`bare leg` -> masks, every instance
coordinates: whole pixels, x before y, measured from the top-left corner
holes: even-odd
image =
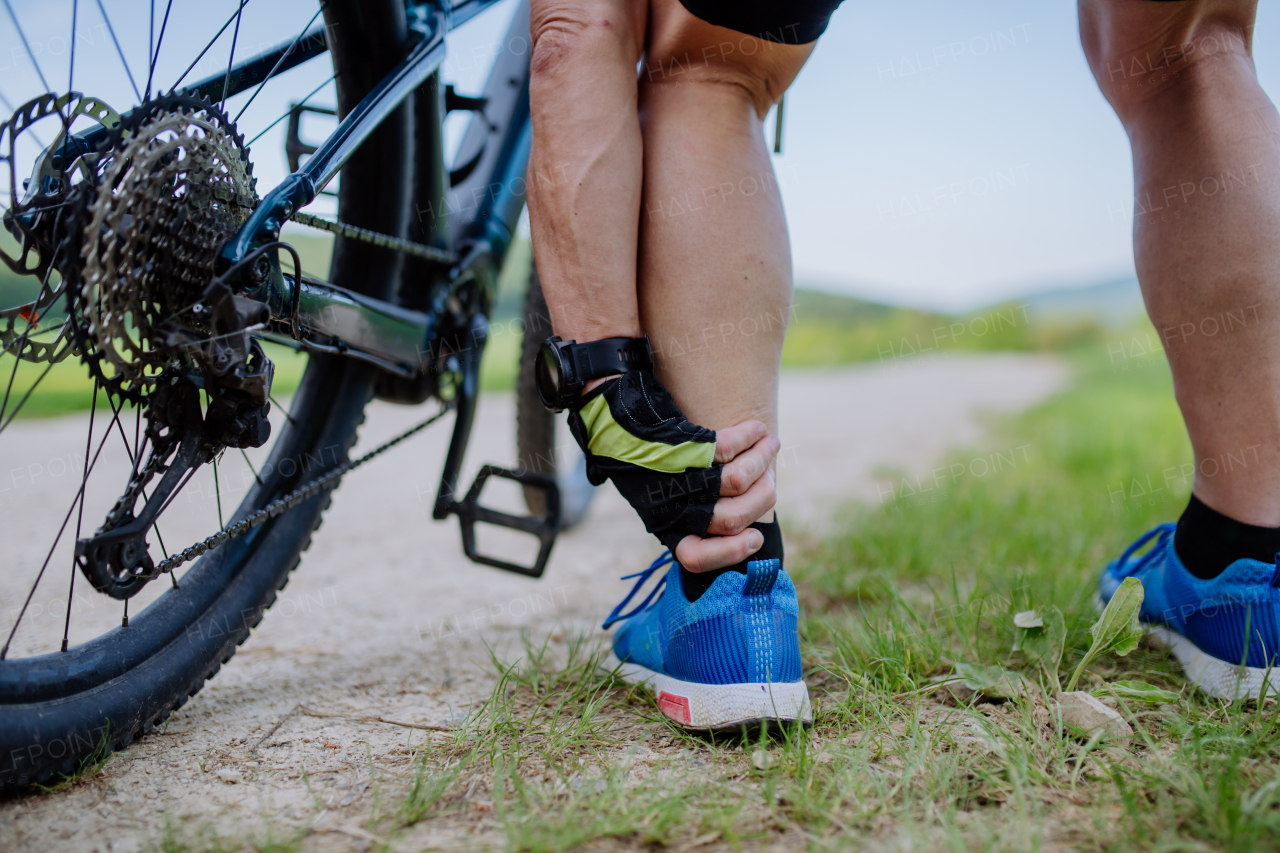
[[[561,337],[584,341],[641,334],[636,278],[642,159],[642,145],[637,100],[636,65],[641,53],[648,10],[646,4],[619,0],[534,0],[531,10],[531,100],[534,136],[528,181],[534,251],[555,330]],[[689,536],[676,547],[676,556],[685,566],[711,569],[736,563],[762,546],[762,535],[747,526],[774,506],[772,475],[764,476],[778,446],[760,421],[728,422],[717,419],[717,461],[726,463],[707,539]],[[670,158],[649,158],[650,171],[680,167],[675,154]],[[675,399],[684,407],[693,402],[678,392]],[[706,127],[687,127],[695,136]],[[772,385],[763,397],[772,398]]]
[[[642,143],[638,116],[635,68],[642,50],[647,14],[646,4],[626,0],[534,0],[531,11],[531,98],[534,138],[528,174],[530,220],[534,250],[556,333],[567,340],[590,341],[614,336],[635,337],[641,334],[636,292],[636,263],[642,163]]]
[[[716,429],[750,418],[765,421],[771,434],[777,433],[777,390],[781,350],[792,298],[792,274],[789,241],[778,187],[763,134],[762,118],[793,80],[814,47],[776,44],[700,21],[675,0],[653,0],[646,57],[641,72],[641,114],[646,165],[640,224],[640,306],[643,325],[653,340],[659,376],[692,420]]]
[[[1261,526],[1280,526],[1280,315],[1276,289],[1280,281],[1280,116],[1258,84],[1251,56],[1251,36],[1257,0],[1187,0],[1175,4],[1142,0],[1079,0],[1082,40],[1096,79],[1130,135],[1135,168],[1136,206],[1134,239],[1137,268],[1148,312],[1163,340],[1173,373],[1175,390],[1196,457],[1194,492],[1205,504],[1238,521]]]

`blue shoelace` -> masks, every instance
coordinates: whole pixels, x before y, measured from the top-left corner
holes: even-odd
[[[638,579],[630,592],[613,610],[602,625],[602,629],[607,629],[617,622],[631,617],[645,610],[665,588],[666,574],[661,575],[658,582],[650,591],[643,601],[630,611],[625,613],[620,613],[653,575],[661,569],[675,561],[670,551],[664,551],[648,568],[640,572],[621,577],[621,580],[636,578]]]
[[[1162,554],[1165,545],[1176,529],[1176,523],[1162,523],[1143,535],[1124,551],[1116,565],[1116,573],[1125,578],[1133,576],[1146,567],[1154,560],[1156,555]],[[1131,567],[1127,565],[1131,556],[1154,537],[1158,537],[1152,548],[1136,560]]]

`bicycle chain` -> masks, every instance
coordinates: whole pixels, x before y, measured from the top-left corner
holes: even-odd
[[[439,412],[357,459],[343,463],[330,471],[297,488],[244,518],[180,552],[176,552],[156,565],[153,571],[141,576],[145,580],[152,580],[160,574],[169,572],[230,540],[238,537],[255,527],[318,494],[331,483],[335,483],[346,473],[359,467],[377,456],[439,420],[454,407],[449,403]]]
[[[45,287],[35,302],[0,312],[0,339],[6,352],[21,336],[23,345],[15,355],[27,361],[61,361],[74,347],[56,348],[59,342],[75,343],[97,379],[114,395],[139,404],[147,402],[152,383],[171,365],[155,363],[167,351],[150,340],[155,322],[188,301],[210,274],[210,251],[258,205],[247,152],[232,123],[219,110],[189,97],[170,95],[158,99],[128,133],[116,129],[110,145],[86,153],[86,184],[75,188],[71,230],[85,243],[68,254],[77,268],[53,289]],[[455,406],[447,401],[441,411],[353,461],[343,463],[185,549],[167,556],[135,579],[147,582],[170,572],[336,485],[345,475],[438,421]],[[136,460],[125,493],[107,514],[104,531],[125,521],[140,492],[155,475],[167,469],[177,439],[173,430],[148,419],[149,456]],[[291,218],[299,224],[436,263],[452,265],[460,259],[456,252],[299,212]],[[36,341],[16,330],[18,319],[30,326],[62,295],[70,278],[69,316],[53,341]],[[102,103],[73,94],[58,100],[49,96],[23,108],[21,119],[40,106],[39,116],[73,98],[109,128],[118,128],[122,120]],[[26,241],[18,259],[0,252],[10,269],[27,274],[48,273],[46,251],[32,268]],[[0,137],[21,131],[16,118],[0,128]],[[156,285],[162,272],[166,282],[181,293],[158,292]],[[158,209],[134,204],[138,197],[161,200]],[[92,180],[106,156],[106,180]],[[161,252],[170,263],[134,256]],[[104,375],[102,360],[111,361],[111,375]],[[121,221],[103,222],[109,212]],[[136,292],[151,297],[137,303]],[[189,132],[196,124],[203,133]]]
[[[402,433],[356,460],[347,462],[297,488],[247,516],[181,551],[174,553],[155,565],[155,569],[140,577],[149,581],[163,573],[167,573],[277,516],[315,495],[350,471],[355,469],[439,420],[454,407],[450,402],[438,413]],[[331,222],[299,211],[290,218],[298,224],[412,255],[431,261],[450,264],[457,262],[459,256],[455,253],[342,223]]]
[[[306,213],[298,212],[292,215],[291,220],[305,226],[408,254],[430,261],[446,264],[455,264],[458,260],[457,253],[339,222],[332,222]]]

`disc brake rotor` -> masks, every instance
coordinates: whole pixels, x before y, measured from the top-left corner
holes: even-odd
[[[8,164],[10,205],[3,215],[3,224],[18,241],[16,257],[0,248],[0,259],[14,273],[39,279],[41,286],[37,297],[29,303],[0,305],[0,345],[5,353],[29,362],[62,361],[72,350],[70,324],[55,325],[44,319],[63,297],[64,279],[52,275],[62,235],[60,225],[65,219],[66,202],[77,183],[95,182],[101,151],[68,138],[70,126],[81,116],[97,122],[104,133],[119,126],[122,118],[102,100],[74,92],[61,95],[45,94],[23,105],[9,120],[0,125],[0,161]],[[18,189],[16,171],[18,142],[43,120],[59,126],[53,143],[37,158],[31,174]],[[38,339],[32,334],[58,328],[53,339]]]

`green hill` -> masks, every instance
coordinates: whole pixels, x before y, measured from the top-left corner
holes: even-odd
[[[796,289],[782,359],[784,368],[827,366],[861,362],[883,362],[928,357],[947,351],[1050,350],[1102,339],[1101,320],[1075,312],[1047,312],[1031,298],[959,316],[888,305],[802,287]],[[482,371],[482,386],[488,390],[502,390],[514,387],[521,345],[523,299],[532,258],[528,240],[516,240],[500,279]],[[83,367],[72,357],[52,368],[23,410],[23,416],[46,416],[88,406],[91,384]],[[332,248],[331,236],[290,228],[285,236],[299,252],[305,273],[321,278],[327,277]],[[288,395],[296,385],[306,360],[281,347],[271,347],[271,356],[277,363],[275,396]],[[39,285],[0,266],[0,305],[11,306],[34,299]],[[22,394],[44,367],[24,363],[13,386]],[[747,325],[780,321],[781,317],[743,320],[743,334],[757,332]],[[0,377],[12,370],[12,358],[0,356]],[[13,253],[13,240],[3,235],[0,244]],[[47,320],[55,325],[61,318],[61,306]]]

